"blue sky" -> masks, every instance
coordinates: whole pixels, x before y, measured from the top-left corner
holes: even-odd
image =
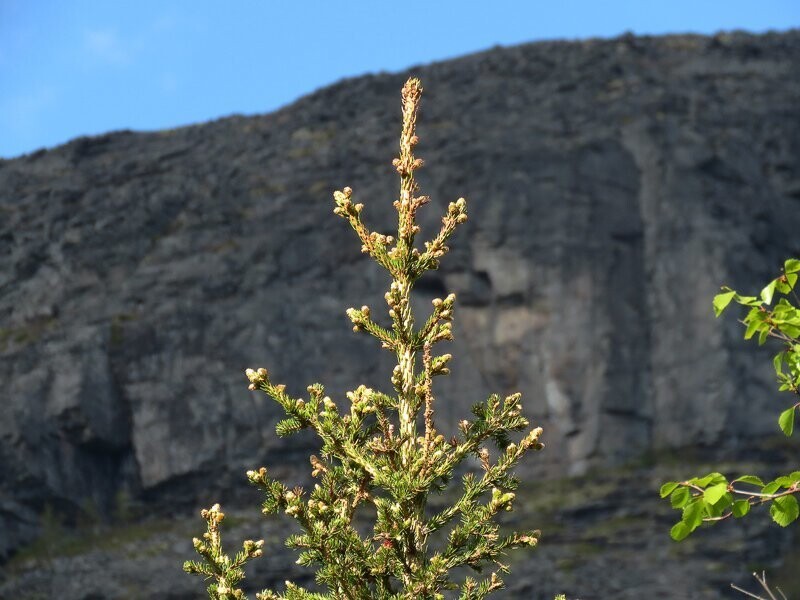
[[[381,71],[393,71],[489,48],[544,39],[611,37],[627,31],[644,34],[680,32],[712,33],[720,30],[743,29],[756,32],[800,26],[800,0],[634,0],[519,0],[335,1],[272,0],[182,1],[156,0],[0,0],[0,157],[9,157],[65,142],[73,137],[119,129],[155,130],[199,122],[236,113],[252,114],[272,111],[305,94],[346,77]]]

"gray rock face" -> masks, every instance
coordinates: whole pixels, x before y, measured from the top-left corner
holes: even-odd
[[[800,32],[778,34],[661,37],[543,43],[500,49],[415,69],[426,88],[420,124],[421,186],[434,200],[422,213],[423,235],[432,235],[448,202],[466,196],[471,220],[457,234],[439,273],[419,282],[419,311],[448,290],[457,292],[453,375],[438,383],[438,424],[446,431],[490,392],[522,391],[531,421],[544,425],[547,449],[526,465],[527,474],[582,473],[666,449],[723,442],[731,447],[775,430],[776,406],[768,360],[743,342],[735,319],[714,320],[710,302],[722,282],[749,291],[776,274],[783,258],[800,249]],[[391,163],[399,130],[399,90],[408,73],[352,79],[317,92],[276,113],[153,133],[120,132],[73,141],[59,148],[0,163],[0,374],[3,414],[0,420],[0,555],[7,555],[36,533],[39,514],[48,503],[69,514],[89,504],[108,511],[120,490],[150,505],[207,503],[241,480],[244,469],[263,464],[296,479],[306,472],[312,437],[278,439],[272,428],[280,413],[265,397],[247,391],[244,368],[265,366],[296,395],[317,380],[338,396],[362,383],[387,390],[392,357],[378,353],[372,339],[353,335],[343,310],[367,303],[380,313],[388,278],[360,253],[350,229],[332,214],[331,191],[349,184],[373,229],[391,231],[396,179]]]

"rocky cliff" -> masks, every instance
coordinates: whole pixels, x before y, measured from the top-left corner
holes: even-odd
[[[438,383],[439,421],[444,429],[490,392],[522,391],[529,416],[544,426],[547,449],[528,463],[526,476],[591,475],[676,449],[722,443],[732,455],[776,429],[776,400],[766,355],[743,343],[734,318],[715,321],[709,302],[722,283],[749,290],[776,274],[782,259],[800,249],[800,32],[754,36],[746,34],[553,42],[503,48],[412,70],[426,87],[420,124],[423,189],[434,201],[421,215],[430,233],[446,204],[463,194],[469,201],[470,221],[457,235],[439,273],[419,285],[420,307],[446,290],[458,293],[452,377]],[[385,389],[391,362],[368,339],[353,335],[343,309],[353,305],[381,306],[386,277],[359,253],[351,231],[332,215],[331,190],[351,185],[371,226],[389,231],[397,179],[391,166],[399,127],[399,90],[408,73],[360,77],[322,90],[270,115],[228,118],[198,126],[151,133],[116,132],[0,163],[0,554],[7,556],[38,533],[42,510],[50,504],[69,521],[89,512],[109,513],[121,496],[153,512],[236,496],[245,469],[264,464],[295,479],[302,476],[313,438],[276,439],[272,428],[280,413],[265,398],[247,391],[243,368],[263,365],[298,394],[316,380],[338,395],[362,382]]]

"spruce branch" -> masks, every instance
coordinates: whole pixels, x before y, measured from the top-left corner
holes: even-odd
[[[220,527],[225,515],[217,503],[209,509],[201,510],[201,517],[207,521],[207,530],[202,539],[194,538],[193,545],[198,554],[204,559],[203,563],[187,560],[182,567],[187,573],[200,575],[212,581],[207,589],[210,597],[215,600],[241,600],[245,598],[244,593],[238,586],[244,576],[243,566],[249,560],[262,555],[263,540],[256,541],[246,540],[243,544],[243,549],[231,559],[223,552],[220,533]]]

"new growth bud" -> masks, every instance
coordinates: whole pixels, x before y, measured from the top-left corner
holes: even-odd
[[[246,473],[247,478],[254,484],[261,483],[265,483],[267,476],[267,469],[264,467],[262,467],[257,470],[248,470]]]
[[[432,359],[430,372],[432,376],[441,375],[447,375],[449,372],[449,368],[446,366],[452,358],[452,354],[446,354],[439,356]]]
[[[256,389],[263,383],[268,383],[268,371],[264,368],[259,368],[257,371],[250,368],[245,370],[245,374],[249,381],[251,382],[248,388],[252,391]]]
[[[316,477],[323,473],[327,473],[327,469],[320,459],[315,455],[310,456],[310,461],[312,468],[312,476]]]
[[[489,458],[489,452],[487,448],[484,447],[479,449],[478,454],[481,464],[484,469],[488,471],[490,467]]]
[[[225,516],[221,511],[221,508],[219,504],[215,504],[209,509],[205,509],[201,510],[201,517],[211,523],[217,524],[221,523]]]

